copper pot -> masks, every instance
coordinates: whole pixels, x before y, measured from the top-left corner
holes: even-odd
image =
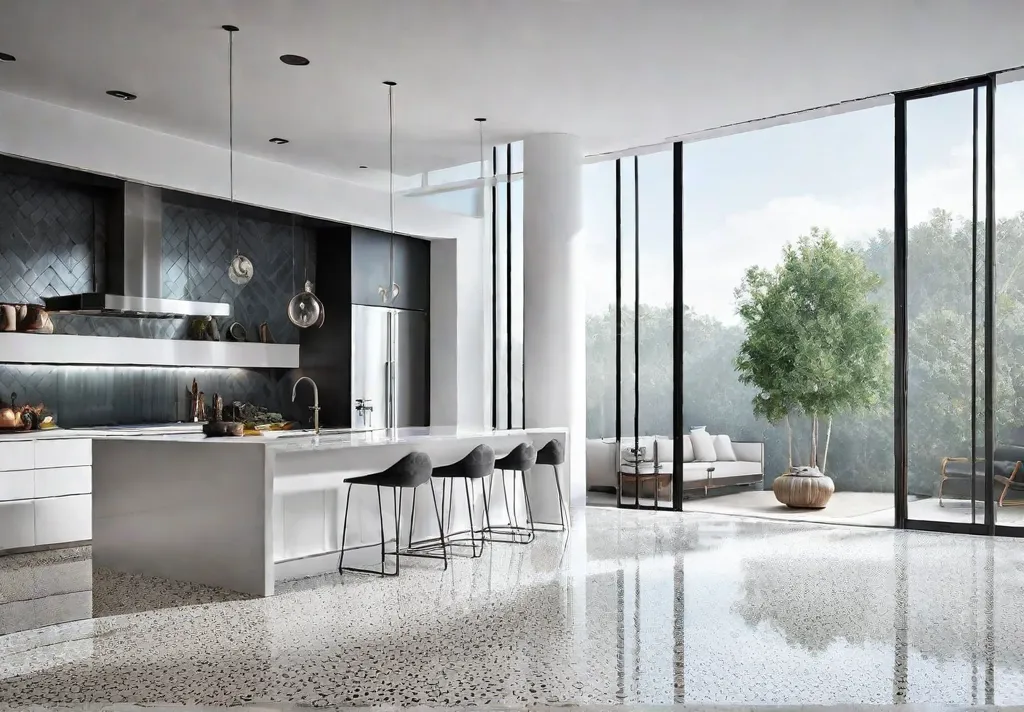
[[[21,325],[21,330],[26,332],[52,334],[54,329],[53,323],[49,315],[43,307],[39,305],[27,305],[24,319]]]
[[[11,429],[21,427],[21,422],[14,410],[11,408],[0,408],[0,429]]]
[[[9,332],[16,331],[18,322],[17,306],[10,304],[4,304],[0,306],[0,331]]]

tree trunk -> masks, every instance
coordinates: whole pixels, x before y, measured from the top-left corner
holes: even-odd
[[[789,414],[787,413],[785,417],[788,440],[788,460],[789,472],[793,469],[794,464],[793,459],[793,432]]]
[[[811,436],[810,440],[811,449],[809,461],[809,466],[813,468],[817,466],[817,452],[818,448],[817,437],[818,423],[816,414],[812,414],[811,423]]]
[[[833,419],[830,414],[828,421],[824,452],[821,470],[822,474],[825,474],[825,470],[827,465],[827,459],[831,434]]]

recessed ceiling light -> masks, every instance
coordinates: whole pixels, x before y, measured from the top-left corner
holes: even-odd
[[[310,60],[305,57],[299,55],[289,54],[281,55],[279,60],[288,65],[295,66],[305,66],[310,64]]]
[[[119,99],[123,101],[132,101],[137,99],[137,95],[125,91],[117,90],[108,90],[106,94],[115,98]]]
[[[0,52],[0,61],[5,62],[16,62],[16,57],[12,55],[6,53]]]
[[[288,139],[277,137],[269,138],[269,142],[277,145],[281,145],[289,143]]]

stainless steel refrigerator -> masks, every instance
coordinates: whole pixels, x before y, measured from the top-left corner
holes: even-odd
[[[429,339],[428,318],[426,312],[367,306],[352,306],[352,427],[389,428],[427,426],[428,351]]]

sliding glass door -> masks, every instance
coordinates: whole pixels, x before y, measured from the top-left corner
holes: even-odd
[[[995,434],[994,402],[997,359],[993,347],[996,296],[995,273],[993,135],[994,79],[988,76],[896,96],[896,396],[897,520],[908,527],[991,534],[995,523],[993,492],[996,477],[1003,476]]]

